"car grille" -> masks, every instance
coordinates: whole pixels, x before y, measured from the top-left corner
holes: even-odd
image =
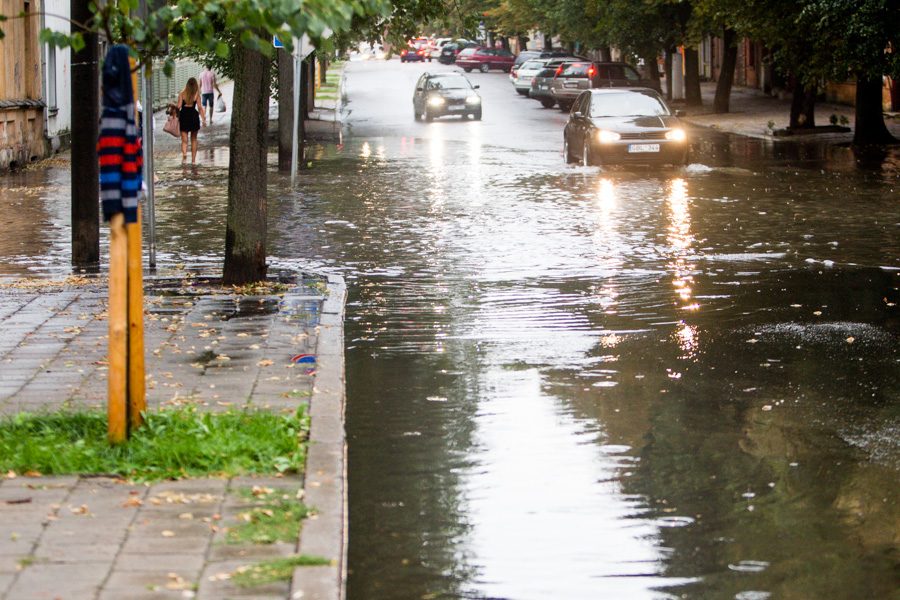
[[[620,133],[620,140],[660,140],[665,139],[665,134],[661,131],[652,131],[650,132],[628,132]]]

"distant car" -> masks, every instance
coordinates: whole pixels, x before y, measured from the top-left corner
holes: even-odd
[[[554,78],[560,65],[570,61],[581,60],[575,57],[569,56],[567,57],[556,57],[548,59],[542,70],[535,74],[531,82],[531,87],[528,94],[530,98],[540,101],[544,108],[551,108],[557,103],[551,92],[551,85]]]
[[[528,97],[533,78],[544,69],[549,59],[531,59],[519,65],[519,67],[510,73],[510,79],[517,93]]]
[[[445,45],[452,42],[452,38],[439,38],[435,40],[434,45],[431,50],[427,57],[429,61],[435,60],[439,60],[440,58],[443,47]]]
[[[523,50],[517,55],[514,64],[514,68],[529,60],[536,59],[544,59],[566,57],[570,57],[574,59],[580,59],[587,60],[586,58],[572,54],[564,50]]]
[[[579,162],[586,166],[601,164],[639,163],[646,164],[668,163],[676,165],[686,165],[688,156],[688,141],[685,127],[669,108],[658,92],[648,88],[597,88],[581,92],[574,103],[564,130],[564,155],[567,163]]]
[[[453,64],[456,60],[458,54],[464,49],[478,46],[474,42],[470,42],[466,40],[458,40],[454,42],[446,43],[442,48],[438,61],[443,64]]]
[[[473,86],[466,76],[458,72],[448,73],[429,73],[425,72],[417,81],[413,98],[414,116],[417,121],[423,118],[427,121],[431,121],[435,118],[452,115],[458,115],[464,118],[470,116],[475,120],[482,120],[482,99],[476,91],[480,86]]]
[[[492,69],[498,69],[504,71],[509,71],[513,64],[515,59],[514,55],[507,50],[490,48],[478,47],[480,48],[468,48],[460,52],[456,58],[456,64],[461,67],[467,72],[477,69],[484,73]]]
[[[579,94],[586,89],[602,87],[655,87],[653,82],[643,79],[635,69],[626,63],[614,62],[570,62],[560,66],[554,79],[551,84],[551,93],[561,110],[568,111]]]
[[[425,59],[426,50],[424,48],[420,49],[416,49],[411,47],[401,50],[400,55],[401,62],[423,62]]]

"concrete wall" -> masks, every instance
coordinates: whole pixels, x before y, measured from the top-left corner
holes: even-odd
[[[24,11],[37,16],[3,22],[3,27],[6,37],[0,41],[0,108],[0,169],[5,169],[14,164],[21,165],[44,156],[44,128],[41,73],[41,56],[39,40],[40,19],[37,15],[41,10],[40,0],[0,0],[0,14],[16,15]]]

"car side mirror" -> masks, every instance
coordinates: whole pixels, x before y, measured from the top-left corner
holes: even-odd
[[[424,88],[420,87],[417,87],[416,90],[417,92],[421,92],[424,91]]]
[[[679,117],[683,117],[687,116],[687,112],[683,110],[679,109],[675,111],[675,116],[681,118]]]
[[[480,85],[475,85],[474,84],[473,89],[480,89]]]
[[[582,118],[583,116],[582,112],[578,111],[577,111],[572,114],[573,118]]]

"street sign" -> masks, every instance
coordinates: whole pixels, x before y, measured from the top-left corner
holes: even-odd
[[[284,44],[281,42],[277,36],[273,36],[273,47],[276,48],[284,48]]]

